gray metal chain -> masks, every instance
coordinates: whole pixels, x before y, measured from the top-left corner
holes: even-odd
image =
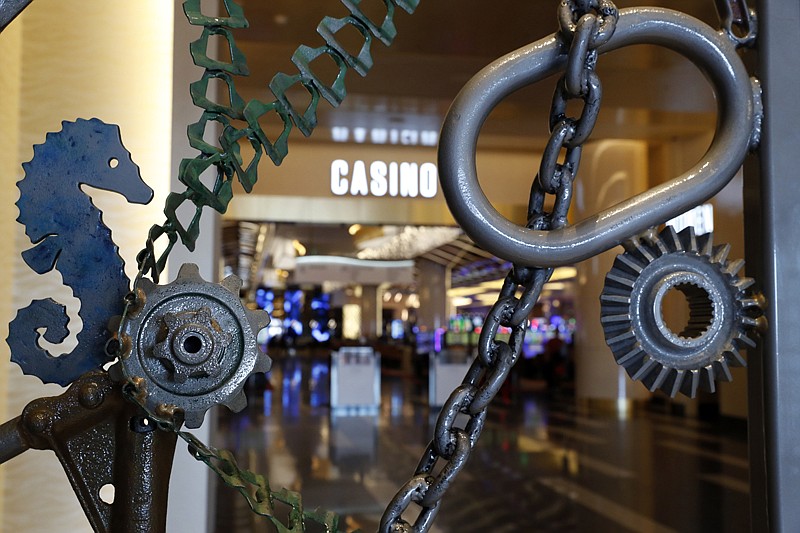
[[[461,385],[453,391],[440,412],[431,442],[427,447],[414,473],[389,503],[380,522],[380,532],[427,532],[431,527],[447,489],[465,465],[483,429],[489,404],[497,394],[520,355],[528,317],[554,269],[514,265],[504,282],[497,301],[487,315],[478,343],[478,354]],[[613,36],[619,12],[611,0],[562,0],[558,9],[560,36],[568,56],[566,71],[557,84],[550,112],[550,138],[544,151],[539,171],[531,187],[527,228],[538,230],[556,229],[565,226],[583,145],[597,121],[602,93],[600,80],[595,71],[598,48]],[[572,99],[583,100],[583,108],[579,117],[569,117],[566,112],[567,102]],[[420,508],[413,524],[402,518],[413,502]],[[512,329],[508,342],[496,338],[501,327]],[[552,211],[544,210],[545,199],[548,194],[556,196]],[[459,414],[468,418],[463,426],[458,425]]]

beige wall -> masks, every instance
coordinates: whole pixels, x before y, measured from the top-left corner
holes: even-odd
[[[7,238],[0,240],[5,298],[0,309],[0,331],[5,339],[9,319],[34,298],[53,297],[67,305],[74,318],[79,303],[61,283],[59,274],[37,276],[20,260],[19,252],[31,246],[21,227],[15,223],[18,191],[14,183],[23,177],[20,165],[33,157],[33,145],[43,143],[47,132],[61,130],[61,121],[95,117],[120,125],[124,142],[149,185],[158,193],[151,206],[129,206],[119,195],[91,192],[96,204],[104,211],[104,218],[121,250],[130,276],[135,272],[135,255],[143,245],[148,226],[159,219],[169,178],[171,130],[172,3],[153,0],[132,3],[101,0],[37,0],[0,35],[0,55],[3,59],[3,73],[0,79],[0,147],[0,177],[6,194],[0,195],[0,229]],[[2,495],[0,530],[17,532],[90,531],[89,525],[53,452],[30,451],[0,467],[6,481]],[[43,386],[36,377],[23,376],[16,365],[9,363],[9,350],[4,341],[0,345],[0,403],[3,421],[18,415],[31,398],[60,394],[60,386]],[[71,350],[80,324],[74,319],[65,352]]]

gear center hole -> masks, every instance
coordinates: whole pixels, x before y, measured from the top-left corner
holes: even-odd
[[[671,332],[684,339],[696,339],[702,336],[710,327],[714,318],[714,305],[707,291],[701,287],[690,283],[683,283],[671,287],[664,295],[661,306],[661,311],[663,322]]]
[[[192,354],[196,354],[200,352],[203,347],[203,340],[199,336],[193,335],[189,335],[184,339],[183,344],[183,348],[186,353]]]

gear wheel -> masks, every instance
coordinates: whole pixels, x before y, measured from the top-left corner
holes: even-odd
[[[146,279],[139,280],[135,288],[137,302],[123,325],[123,351],[118,364],[123,375],[141,391],[144,406],[149,412],[163,415],[172,413],[176,408],[182,410],[185,426],[195,429],[202,424],[205,413],[212,406],[222,404],[234,411],[240,411],[247,404],[243,389],[247,377],[253,373],[269,371],[272,360],[257,347],[256,333],[270,322],[266,312],[246,309],[238,296],[242,281],[236,276],[229,276],[218,285],[203,280],[196,265],[189,263],[182,266],[175,281],[166,285],[156,285]]]
[[[601,321],[606,342],[611,349],[616,360],[634,380],[641,380],[652,392],[659,388],[673,397],[679,392],[694,398],[699,388],[714,393],[716,380],[731,381],[730,366],[743,366],[747,363],[738,350],[745,346],[756,346],[749,333],[766,327],[766,320],[763,316],[764,299],[761,294],[752,292],[753,279],[737,275],[745,263],[741,260],[728,262],[729,244],[713,246],[711,233],[697,237],[691,227],[678,233],[669,225],[658,234],[652,230],[625,242],[626,253],[618,255],[611,270],[607,275],[601,297]],[[675,332],[665,321],[662,310],[665,297],[672,291],[682,292],[689,306],[689,322],[681,331]]]

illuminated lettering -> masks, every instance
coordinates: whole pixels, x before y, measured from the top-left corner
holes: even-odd
[[[382,145],[388,144],[414,146],[418,145],[435,147],[438,142],[438,130],[419,130],[407,128],[401,129],[394,128],[390,129],[377,127],[373,128],[358,127],[352,128],[341,126],[331,127],[331,139],[335,142],[346,142],[350,141],[361,144],[368,142],[373,144]]]
[[[367,129],[362,127],[358,127],[353,129],[353,138],[356,143],[364,143],[367,137]]]
[[[373,161],[370,166],[370,193],[374,196],[380,197],[386,195],[388,188],[387,176],[388,168],[387,164],[382,161]]]
[[[436,146],[438,141],[438,132],[434,130],[425,130],[420,133],[420,144],[424,146]]]
[[[438,182],[437,167],[432,163],[424,163],[420,166],[419,173],[419,194],[425,198],[432,198],[436,195]]]
[[[351,180],[350,194],[354,196],[360,195],[365,196],[369,194],[368,184],[365,164],[364,161],[359,160],[354,162]]]
[[[349,137],[349,128],[345,127],[333,127],[331,130],[331,137],[334,142],[346,142]]]
[[[417,163],[408,163],[404,162],[400,164],[400,195],[404,197],[416,197],[418,193],[419,178],[418,167]]]
[[[386,162],[378,160],[367,163],[362,160],[356,160],[350,165],[346,160],[339,159],[332,161],[330,173],[331,191],[336,196],[348,195],[353,196],[393,197],[418,198],[434,198],[438,191],[438,173],[436,165],[430,162],[420,164],[415,162]]]
[[[348,182],[345,177],[349,172],[349,166],[346,161],[339,159],[333,161],[331,165],[331,172],[330,176],[331,182],[331,191],[333,194],[341,196],[347,194],[348,190]]]
[[[417,145],[419,141],[419,132],[415,130],[403,129],[400,133],[400,140],[401,144],[406,145]]]
[[[386,144],[388,137],[388,131],[384,128],[373,128],[370,132],[370,139],[373,144]]]

